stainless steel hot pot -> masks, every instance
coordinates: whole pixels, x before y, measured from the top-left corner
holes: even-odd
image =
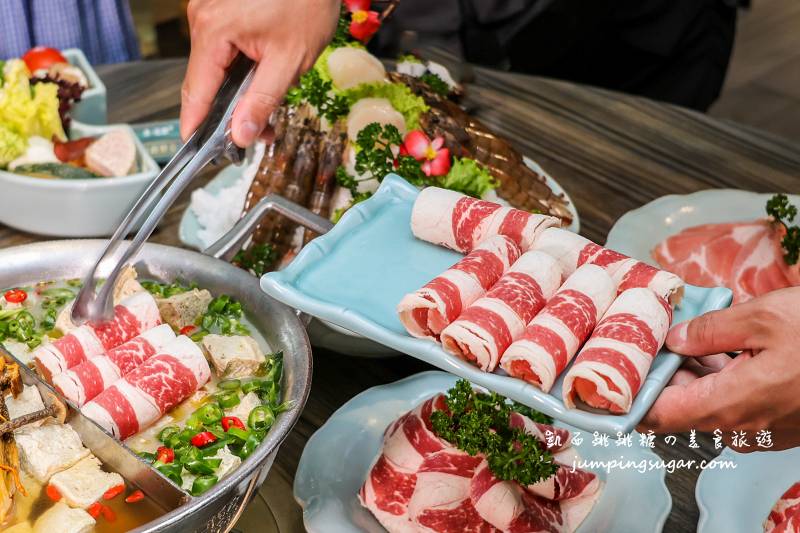
[[[213,532],[230,530],[254,492],[263,483],[281,444],[297,420],[306,402],[311,384],[312,364],[311,349],[305,329],[293,310],[265,295],[260,289],[257,278],[221,260],[197,253],[163,245],[147,244],[138,256],[135,264],[141,277],[163,281],[192,281],[216,294],[227,293],[242,303],[249,319],[265,337],[271,347],[284,352],[283,399],[292,401],[291,408],[277,417],[277,421],[257,450],[235,471],[202,496],[192,498],[144,463],[127,448],[106,436],[93,423],[83,420],[84,430],[96,436],[86,443],[104,462],[119,463],[122,474],[145,490],[150,487],[170,512],[137,530],[152,532]],[[0,250],[0,287],[23,286],[43,280],[82,278],[102,251],[105,240],[73,240],[37,243]]]

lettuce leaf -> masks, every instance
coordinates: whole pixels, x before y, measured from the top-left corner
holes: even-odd
[[[3,66],[3,83],[0,89],[0,124],[4,127],[0,137],[0,164],[4,165],[24,152],[27,145],[27,139],[32,136],[40,136],[46,139],[56,138],[60,140],[67,140],[59,115],[58,86],[51,83],[40,83],[31,88],[29,80],[30,74],[23,60],[15,59],[6,62]]]
[[[487,192],[498,187],[499,183],[497,181],[487,169],[472,159],[455,157],[449,173],[442,180],[438,186],[463,193],[473,197],[480,198]]]

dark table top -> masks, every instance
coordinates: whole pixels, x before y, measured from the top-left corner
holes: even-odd
[[[663,195],[687,193],[708,188],[738,188],[764,192],[800,192],[800,145],[741,125],[710,118],[681,108],[574,84],[477,68],[468,70],[471,81],[467,86],[467,103],[476,115],[548,171],[569,192],[581,216],[583,235],[602,243],[613,224],[622,214]],[[292,480],[305,442],[336,409],[359,392],[431,368],[413,358],[362,359],[316,349],[312,392],[300,421],[284,443],[266,483],[241,522],[240,530],[267,531],[274,522],[281,531],[302,531],[302,513],[291,497]],[[185,60],[162,60],[101,67],[99,72],[108,89],[109,122],[140,122],[177,117]],[[674,504],[664,531],[695,531],[699,515],[693,492],[699,471],[682,469],[666,476]],[[679,435],[676,444],[670,447],[659,438],[656,449],[664,459],[709,459],[716,455],[710,436],[699,435],[700,449],[689,449],[687,435]],[[178,246],[177,224],[188,202],[188,192],[176,203],[152,240]],[[0,246],[10,246],[39,240],[34,236],[0,226]],[[208,174],[196,186],[208,180]]]

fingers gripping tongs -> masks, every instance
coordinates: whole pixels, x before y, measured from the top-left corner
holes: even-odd
[[[73,306],[71,318],[76,325],[87,322],[100,323],[113,317],[113,291],[117,278],[124,268],[139,251],[173,203],[200,171],[210,162],[224,158],[236,163],[243,159],[244,151],[233,143],[230,136],[231,117],[238,101],[250,83],[254,70],[254,62],[240,53],[230,65],[224,81],[215,98],[208,116],[153,181],[123,220],[85,280]],[[108,271],[109,263],[114,264],[100,290],[98,270]],[[140,229],[122,251],[117,253],[125,239],[138,225]]]

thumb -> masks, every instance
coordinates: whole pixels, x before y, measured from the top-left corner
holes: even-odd
[[[688,356],[705,356],[725,352],[738,351],[750,348],[749,344],[753,327],[750,321],[752,310],[748,303],[734,306],[727,309],[706,313],[686,322],[679,323],[670,330],[665,343],[669,349],[677,353]]]

